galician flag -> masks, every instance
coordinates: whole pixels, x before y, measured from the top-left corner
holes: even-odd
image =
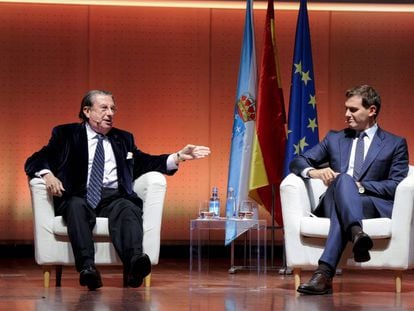
[[[248,187],[252,147],[253,135],[255,129],[256,107],[257,72],[254,29],[252,0],[247,0],[244,31],[238,79],[237,92],[235,102],[234,117],[232,135],[230,159],[228,177],[228,188],[233,188],[236,200],[236,207],[242,201],[248,199]],[[234,221],[228,220],[226,228],[226,234],[225,245],[229,244],[238,235]],[[233,211],[226,209],[226,216],[232,215]]]
[[[264,206],[269,212],[273,212],[274,218],[277,224],[282,225],[282,217],[279,190],[280,183],[283,177],[283,171],[286,140],[286,132],[285,128],[286,120],[283,95],[281,84],[277,54],[277,50],[275,38],[274,17],[274,9],[273,0],[268,0],[267,12],[264,33],[264,41],[259,78],[257,114],[256,121],[256,133],[253,145],[253,149],[251,169],[249,188],[250,188],[250,196]]]
[[[288,138],[286,148],[284,171],[285,176],[289,174],[289,164],[294,157],[302,153],[315,145],[319,142],[315,89],[312,57],[311,42],[306,0],[301,0],[297,24],[293,62],[288,123]]]

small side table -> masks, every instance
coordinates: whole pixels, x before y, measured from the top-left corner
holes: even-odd
[[[216,243],[216,245],[224,245],[226,227],[230,226],[236,234],[237,238],[230,244],[230,263],[229,274],[234,274],[240,270],[246,271],[259,281],[254,284],[250,283],[245,286],[265,287],[266,267],[266,220],[240,219],[231,219],[219,218],[217,219],[195,219],[190,221],[190,275],[193,285],[202,286],[203,280],[207,280],[210,270],[210,261],[214,260],[214,255],[210,253],[210,245]],[[243,249],[243,254],[242,258],[236,258],[235,251],[235,247],[240,245],[240,241]]]

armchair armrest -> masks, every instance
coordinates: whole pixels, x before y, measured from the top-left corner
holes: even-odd
[[[299,177],[294,174],[290,174],[284,178],[280,186],[281,203],[282,203],[283,218],[286,228],[286,222],[289,222],[293,218],[297,220],[301,217],[308,215],[311,211],[311,203],[308,195],[307,188],[303,179]]]
[[[300,219],[304,216],[308,215],[311,211],[311,206],[309,198],[308,199],[305,183],[303,179],[293,174],[290,174],[284,178],[280,186],[280,192],[282,212],[284,227],[284,235],[286,259],[287,265],[290,266],[297,250],[301,248],[300,233]]]
[[[391,238],[400,257],[408,256],[408,262],[411,263],[414,261],[414,250],[412,238],[414,237],[414,216],[413,212],[414,206],[414,174],[410,173],[403,181],[401,181],[396,190],[394,204],[392,214],[392,234]]]
[[[53,241],[55,240],[53,232],[53,221],[55,216],[52,197],[48,192],[46,188],[45,181],[41,178],[32,178],[29,182],[32,204],[34,226],[35,254],[36,263],[41,264],[48,260],[43,258],[44,254],[48,254],[49,248]]]
[[[53,199],[51,195],[47,192],[45,181],[41,178],[34,177],[29,182],[29,184],[31,193],[32,203],[35,210],[33,211],[38,214],[42,213],[42,215],[50,217],[54,217]],[[40,209],[37,208],[41,206],[47,207]]]
[[[158,172],[153,171],[142,175],[134,181],[134,190],[143,201],[143,225],[144,233],[143,242],[144,252],[148,254],[151,259],[153,265],[158,263],[159,252],[160,248],[160,239],[162,215],[166,189],[166,179],[164,175]]]
[[[301,219],[304,217],[309,217],[311,212],[319,200],[319,196],[326,188],[320,180],[308,179],[305,180],[293,174],[290,174],[285,177],[280,186],[280,190],[282,210],[284,225],[284,233],[286,260],[287,266],[307,266],[311,265],[312,261],[313,250],[308,249],[304,249],[300,233]],[[299,251],[301,255],[297,255]]]

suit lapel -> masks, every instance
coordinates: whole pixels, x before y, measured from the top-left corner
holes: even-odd
[[[120,181],[120,172],[122,172],[124,163],[122,159],[122,146],[121,142],[118,138],[118,135],[111,132],[108,135],[109,140],[111,144],[115,157],[117,166],[118,178]]]
[[[78,129],[79,129],[76,133],[74,137],[74,144],[76,151],[76,153],[79,157],[79,163],[78,161],[79,166],[75,169],[79,169],[79,175],[81,176],[81,180],[85,180],[85,184],[87,179],[88,165],[88,145],[87,138],[86,129],[84,124],[81,124]]]
[[[341,164],[340,171],[342,173],[346,173],[349,165],[350,156],[352,145],[353,139],[355,135],[355,132],[350,130],[345,130],[344,134],[346,135],[339,140],[340,160],[340,166]]]
[[[380,151],[384,146],[384,137],[383,133],[379,127],[377,131],[374,136],[366,156],[364,160],[360,175],[362,177],[375,159]]]

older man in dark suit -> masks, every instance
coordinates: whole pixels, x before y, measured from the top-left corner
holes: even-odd
[[[188,145],[178,152],[154,156],[141,151],[135,146],[133,134],[113,127],[113,121],[116,111],[114,97],[110,92],[94,90],[87,93],[82,101],[79,116],[83,122],[57,126],[53,130],[48,144],[39,151],[35,153],[26,161],[25,170],[29,178],[41,177],[45,180],[47,189],[54,197],[56,215],[62,215],[68,227],[68,233],[74,254],[77,269],[80,273],[80,284],[93,290],[102,286],[100,274],[94,265],[94,246],[92,232],[97,216],[108,218],[111,239],[128,275],[128,286],[139,287],[144,279],[151,271],[151,264],[148,256],[143,253],[142,244],[143,233],[142,214],[142,202],[132,190],[133,181],[142,174],[152,170],[171,175],[177,170],[179,162],[206,157],[210,152],[209,147]]]
[[[383,130],[377,124],[377,119],[381,106],[381,98],[372,87],[367,85],[361,85],[346,91],[345,117],[348,128],[341,131],[330,131],[321,143],[291,161],[290,168],[292,172],[305,178],[317,178],[322,180],[328,187],[326,192],[315,211],[316,216],[330,217],[330,228],[324,251],[319,261],[319,265],[309,282],[299,285],[298,292],[305,294],[326,294],[332,292],[332,279],[341,256],[348,241],[353,243],[354,261],[359,262],[370,261],[369,251],[373,245],[371,238],[362,230],[362,218],[391,217],[394,197],[396,188],[400,181],[406,177],[408,172],[408,153],[406,140]]]

